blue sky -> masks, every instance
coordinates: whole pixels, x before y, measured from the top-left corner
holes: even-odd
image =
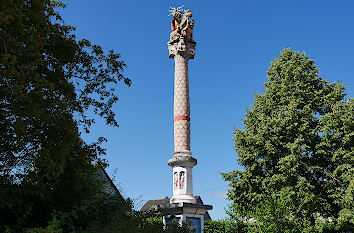
[[[117,169],[116,179],[126,197],[134,198],[138,208],[147,200],[161,198],[172,195],[172,169],[167,165],[167,161],[173,154],[173,79],[174,65],[173,60],[168,58],[167,42],[169,38],[171,18],[167,16],[169,7],[184,5],[192,10],[195,23],[194,38],[197,43],[195,59],[189,62],[191,114],[191,150],[194,157],[198,159],[198,164],[193,170],[195,195],[201,195],[204,203],[213,205],[214,209],[210,213],[213,219],[226,217],[224,209],[227,205],[225,197],[227,184],[223,182],[219,173],[241,168],[237,163],[232,139],[234,127],[243,128],[242,119],[247,108],[253,104],[254,93],[262,93],[262,83],[266,82],[266,71],[272,61],[284,47],[306,52],[316,63],[320,70],[320,76],[331,82],[340,81],[347,87],[348,97],[354,97],[354,29],[354,1],[298,0],[294,1],[274,0],[215,1],[201,0],[178,1],[160,0],[153,1],[133,0],[128,1],[108,0],[103,1],[85,0],[67,0],[68,6],[62,13],[65,23],[77,26],[77,38],[85,38],[100,45],[106,50],[113,49],[121,54],[128,67],[123,73],[133,81],[131,88],[120,84],[116,90],[120,100],[114,107],[120,127],[116,128],[106,126],[99,119],[89,135],[83,135],[87,143],[103,135],[109,139],[104,145],[107,149],[107,156],[110,166],[107,170],[110,175]]]

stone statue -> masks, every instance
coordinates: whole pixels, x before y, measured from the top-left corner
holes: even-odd
[[[170,40],[168,41],[169,57],[172,58],[176,55],[180,55],[185,58],[194,59],[196,42],[193,40],[193,36],[194,20],[190,20],[192,13],[190,9],[184,10],[183,11],[182,6],[175,8],[171,6],[170,14],[173,18],[171,22],[171,27]],[[182,11],[184,12],[182,16]]]
[[[176,30],[179,26],[181,22],[181,19],[180,19],[182,15],[181,10],[181,8],[184,6],[181,6],[177,8],[169,7],[171,8],[169,16],[170,15],[172,15],[173,19],[171,22],[171,32]]]
[[[171,26],[170,41],[172,42],[178,40],[180,37],[182,35],[193,41],[193,34],[194,20],[189,21],[191,20],[188,18],[192,17],[192,13],[190,9],[186,10],[184,10],[184,13],[182,17],[181,8],[184,6],[181,6],[177,8],[169,7],[171,8],[169,16],[171,14],[173,18],[171,22]]]

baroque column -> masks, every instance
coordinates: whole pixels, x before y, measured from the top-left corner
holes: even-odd
[[[194,59],[196,42],[193,39],[193,34],[194,20],[189,20],[192,15],[191,10],[184,10],[183,16],[180,8],[172,8],[171,13],[173,17],[171,24],[171,30],[170,39],[168,43],[169,58],[174,58],[175,65],[174,78],[174,155],[168,161],[168,165],[172,167],[172,178],[173,196],[168,204],[157,205],[155,209],[164,214],[163,221],[165,225],[177,221],[180,223],[185,222],[190,225],[199,233],[203,233],[203,228],[204,216],[208,210],[212,209],[212,205],[204,205],[200,198],[196,199],[193,195],[193,184],[192,169],[197,164],[197,160],[193,158],[190,149],[190,114],[189,91],[188,62],[190,59]]]
[[[184,202],[189,203],[195,203],[196,201],[193,195],[193,189],[192,168],[197,164],[197,160],[192,157],[190,150],[190,113],[189,90],[188,63],[189,59],[193,59],[195,54],[195,49],[196,43],[193,41],[192,36],[194,21],[188,21],[192,14],[190,10],[186,10],[181,20],[179,19],[181,16],[180,12],[176,12],[171,23],[171,30],[170,41],[168,42],[169,58],[174,58],[175,65],[174,82],[174,154],[167,164],[173,168],[173,196],[170,201],[172,203],[180,203]]]

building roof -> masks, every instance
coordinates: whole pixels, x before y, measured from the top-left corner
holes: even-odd
[[[115,195],[120,198],[124,199],[120,193],[120,192],[114,183],[105,170],[103,166],[99,163],[98,164],[98,168],[99,168],[97,172],[98,172],[98,177],[103,183],[103,187],[106,193],[113,195]]]
[[[147,211],[153,208],[155,207],[153,206],[168,204],[170,203],[170,198],[166,196],[165,198],[161,199],[153,200],[149,200],[144,204],[140,210],[141,211]],[[208,210],[204,215],[204,220],[207,221],[212,220],[208,212]],[[204,204],[200,196],[193,196],[196,198],[196,202],[199,204]]]
[[[151,209],[153,207],[158,205],[169,204],[170,202],[170,198],[166,196],[165,198],[156,200],[148,200],[143,206],[140,210],[140,211],[144,212],[142,211],[147,211]]]

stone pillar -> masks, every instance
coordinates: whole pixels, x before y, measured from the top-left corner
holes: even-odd
[[[180,203],[184,202],[191,203],[195,203],[196,201],[193,195],[193,189],[192,168],[197,164],[197,160],[192,157],[190,150],[190,113],[189,90],[188,63],[189,60],[194,58],[196,42],[185,36],[181,35],[172,41],[168,41],[169,57],[174,59],[175,64],[174,97],[174,156],[170,159],[168,163],[173,169],[173,196],[170,201],[172,203]]]
[[[192,171],[194,166],[197,165],[197,160],[192,157],[190,141],[190,113],[189,90],[188,63],[189,59],[194,59],[196,44],[193,39],[193,34],[194,20],[188,19],[193,16],[190,10],[184,10],[183,16],[180,8],[174,8],[170,11],[172,15],[170,41],[168,42],[169,58],[174,58],[175,65],[174,82],[174,155],[168,161],[168,165],[172,167],[172,178],[173,196],[170,200],[170,203],[156,206],[156,210],[164,214],[163,221],[165,225],[177,220],[179,223],[185,222],[190,225],[199,233],[203,233],[203,228],[204,214],[213,207],[209,205],[204,205],[200,200],[198,204],[196,199],[193,195],[193,180]]]

